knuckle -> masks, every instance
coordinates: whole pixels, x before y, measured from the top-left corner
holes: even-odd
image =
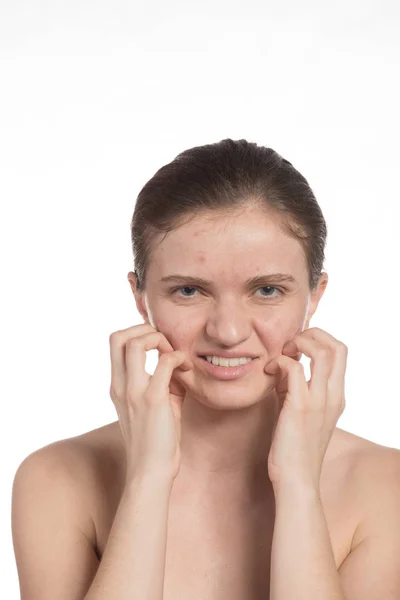
[[[331,352],[326,348],[321,348],[318,352],[318,354],[319,358],[323,360],[327,360],[330,358],[331,354]]]
[[[167,353],[161,354],[159,360],[163,362],[173,362],[176,360],[177,356],[173,352],[169,352]]]
[[[114,383],[111,383],[109,391],[109,394],[111,398],[114,403],[119,400],[120,400],[121,396],[120,390],[118,390]]]
[[[157,332],[151,332],[144,335],[131,337],[127,340],[126,345],[126,350],[131,350],[139,348],[144,348],[147,340],[151,339],[155,346],[156,340],[162,335]]]
[[[134,338],[129,338],[127,342],[126,343],[126,349],[128,350],[132,350],[136,348],[141,345],[141,342],[139,338],[133,337]]]

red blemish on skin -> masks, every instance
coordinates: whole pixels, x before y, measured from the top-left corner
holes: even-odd
[[[155,323],[155,329],[164,335],[165,335],[165,331],[169,330],[168,329],[168,323],[161,319],[157,319],[157,320]]]

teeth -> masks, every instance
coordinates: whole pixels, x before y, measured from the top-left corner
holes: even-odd
[[[233,367],[246,364],[252,360],[252,358],[246,357],[237,358],[231,359],[219,357],[211,356],[207,356],[206,358],[208,362],[214,365],[219,366],[229,367]]]

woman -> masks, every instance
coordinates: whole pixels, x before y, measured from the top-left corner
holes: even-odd
[[[347,352],[345,344],[321,329],[308,327],[329,281],[323,266],[327,229],[323,214],[305,178],[274,150],[244,141],[227,140],[186,150],[152,176],[138,196],[131,225],[135,270],[127,276],[144,323],[111,334],[111,394],[119,419],[102,428],[47,446],[29,456],[18,469],[13,487],[13,535],[23,600],[51,598],[102,600],[205,598],[239,600],[306,598],[349,600],[385,597],[400,591],[399,568],[400,542],[398,509],[400,494],[399,450],[377,445],[335,427],[345,407],[344,386]],[[146,351],[157,348],[160,360],[152,377],[145,372]],[[303,353],[311,359],[311,379],[307,382],[299,360]]]

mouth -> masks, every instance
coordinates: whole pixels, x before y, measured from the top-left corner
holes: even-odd
[[[231,380],[238,379],[251,374],[259,357],[253,357],[245,364],[233,366],[225,366],[215,365],[207,360],[206,356],[200,354],[198,359],[202,359],[202,363],[204,366],[204,373],[213,378],[224,380]]]
[[[207,359],[207,357],[206,356],[202,356],[200,355],[199,357],[208,362]],[[248,357],[251,358],[252,361],[257,359],[258,358],[260,357]]]

